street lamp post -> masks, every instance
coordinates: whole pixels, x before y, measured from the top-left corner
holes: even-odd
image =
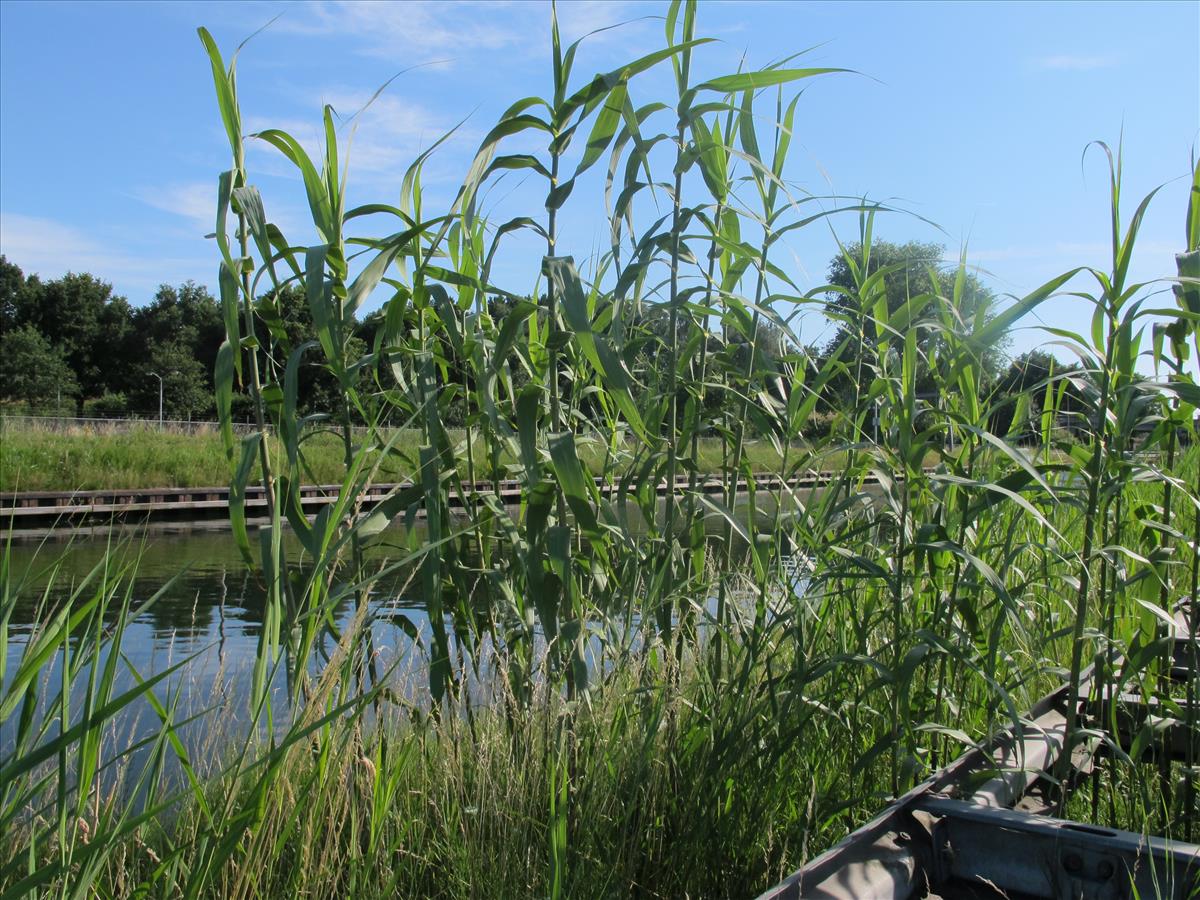
[[[159,380],[159,426],[161,431],[163,424],[163,377],[155,372],[149,373]]]

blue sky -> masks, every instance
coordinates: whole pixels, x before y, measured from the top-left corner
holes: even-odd
[[[228,166],[228,151],[195,27],[207,25],[225,52],[277,13],[281,18],[247,45],[238,63],[243,112],[248,130],[277,126],[311,142],[325,101],[349,114],[397,71],[414,65],[360,119],[351,151],[351,202],[395,202],[403,172],[413,157],[464,117],[468,121],[426,168],[427,206],[450,200],[482,135],[513,99],[549,92],[549,6],[540,2],[36,3],[7,0],[0,4],[0,250],[26,271],[52,278],[69,270],[96,273],[136,305],[150,301],[158,284],[192,279],[215,286],[216,251],[202,236],[211,231],[217,174]],[[719,39],[698,58],[698,76],[733,72],[742,56],[754,67],[814,45],[804,63],[857,70],[812,81],[800,102],[789,178],[815,193],[863,194],[902,206],[941,226],[940,231],[911,216],[890,215],[875,226],[881,238],[939,240],[955,258],[962,244],[997,292],[1021,294],[1075,264],[1105,265],[1108,252],[1107,174],[1099,153],[1080,157],[1089,140],[1124,141],[1127,211],[1150,189],[1165,183],[1145,222],[1133,275],[1145,279],[1171,274],[1182,239],[1190,154],[1200,141],[1200,3],[951,4],[795,3],[779,2],[701,3],[698,32]],[[260,143],[247,157],[252,179],[263,191],[269,214],[295,242],[309,240],[302,187],[277,152]],[[661,46],[662,21],[645,18],[588,40],[576,65],[579,79]],[[605,240],[601,193],[579,187],[563,219],[563,250],[584,259]],[[663,15],[666,3],[566,2],[559,8],[565,37],[624,20]],[[820,284],[835,244],[827,228],[814,228],[789,241],[781,264],[806,288]],[[496,274],[512,290],[532,290],[538,267],[536,247],[518,242]],[[513,180],[495,192],[496,214],[514,209],[536,215],[539,199],[531,184]],[[1042,307],[1043,323],[1079,329],[1086,325],[1080,304],[1064,298]],[[670,99],[668,69],[637,82],[635,100]],[[1025,329],[1014,337],[1015,352],[1048,340]],[[858,223],[846,217],[836,229],[852,239]],[[818,341],[822,325],[813,321],[803,336]]]

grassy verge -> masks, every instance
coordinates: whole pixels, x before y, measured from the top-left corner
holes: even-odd
[[[101,429],[52,430],[29,427],[7,427],[2,434],[3,452],[0,456],[0,491],[60,491],[168,487],[189,488],[228,485],[230,470],[220,436],[214,429],[186,433],[148,428],[114,432]],[[313,434],[304,443],[305,482],[315,484],[339,483],[343,476],[343,447],[339,436],[326,432]],[[394,446],[395,453],[382,462],[376,481],[408,480],[417,469],[419,433],[403,433]],[[754,471],[769,472],[778,470],[782,458],[770,441],[755,441],[748,446],[747,458]],[[718,474],[721,466],[721,445],[715,437],[700,440],[699,457],[701,471]],[[592,473],[599,474],[603,467],[603,453],[584,443],[579,458]],[[278,463],[283,451],[277,438],[269,439],[270,457]],[[450,432],[456,442],[465,442],[465,432]],[[259,463],[255,463],[251,478],[259,478]],[[482,450],[482,441],[475,440],[476,453]],[[833,457],[827,465],[835,466],[841,457]],[[502,462],[512,464],[516,460],[506,455]]]
[[[188,433],[135,428],[127,431],[78,430],[66,431],[9,427],[3,433],[4,453],[0,468],[0,490],[45,491],[93,490],[127,488],[223,486],[230,481],[230,469],[219,434],[211,429]],[[308,443],[307,461],[315,484],[341,481],[341,447],[337,439],[329,435],[315,435]],[[270,440],[271,454],[277,459],[281,453],[278,440]]]

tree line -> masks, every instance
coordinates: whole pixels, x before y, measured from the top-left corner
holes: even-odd
[[[161,382],[163,416],[174,419],[215,417],[213,371],[224,330],[221,305],[205,287],[190,280],[178,286],[161,285],[150,303],[138,307],[114,292],[110,284],[91,274],[79,273],[44,282],[36,275],[26,276],[17,265],[0,255],[0,400],[10,409],[98,416],[157,415]],[[302,291],[293,287],[263,298],[263,306],[275,309],[291,340],[302,342],[311,336],[312,328]],[[328,397],[319,372],[304,372],[306,411],[320,408]]]
[[[162,284],[149,304],[135,307],[94,274],[82,273],[44,281],[0,255],[0,402],[11,411],[103,416],[157,415],[161,379],[162,414],[170,419],[201,419],[215,417],[213,369],[224,331],[221,303],[204,287],[191,280],[177,286]],[[860,321],[844,302],[855,284],[841,254],[830,263],[825,294],[833,335],[819,344],[797,344],[781,326],[764,318],[757,342],[763,391],[771,391],[771,373],[785,361],[803,360],[816,371],[835,353],[846,363],[824,387],[828,407],[851,397],[857,383],[854,363],[879,336],[862,334]],[[869,272],[883,271],[884,295],[893,314],[912,297],[933,292],[947,295],[954,290],[955,273],[940,264],[945,249],[938,244],[874,242]],[[1032,351],[1009,361],[1000,346],[984,362],[994,390],[1012,399],[999,407],[1001,433],[1007,431],[1020,397],[1026,398],[1022,415],[1038,412],[1047,380],[1056,374],[1065,377],[1068,396],[1082,389],[1071,378],[1073,370],[1043,351]],[[259,330],[268,345],[295,348],[317,336],[303,289],[293,283],[264,295],[259,304]],[[670,327],[664,309],[646,303],[625,326],[646,339],[628,342],[630,371],[648,383],[657,377],[651,349]],[[300,367],[300,414],[337,413],[338,388],[334,379],[317,364]],[[959,307],[966,316],[990,308],[996,298],[976,276],[967,274]],[[376,313],[354,321],[354,338],[364,351],[373,346],[381,323]],[[937,365],[937,331],[922,331],[922,360]],[[379,390],[394,386],[394,376],[383,366],[360,377],[379,380]],[[499,321],[513,302],[510,297],[493,297],[488,312]],[[462,373],[446,370],[441,378],[445,385],[461,384]],[[749,353],[750,341],[743,338],[725,352]],[[235,396],[235,408],[248,415],[247,398]],[[541,318],[547,314],[545,296],[536,299]],[[713,393],[705,403],[720,403],[722,398]],[[816,415],[812,427],[821,428],[822,416]],[[921,379],[933,383],[931,371]]]

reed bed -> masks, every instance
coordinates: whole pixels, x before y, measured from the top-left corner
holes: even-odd
[[[1196,734],[1196,680],[1171,688],[1169,619],[1197,591],[1200,455],[1194,444],[1200,328],[1200,168],[1196,168],[1172,294],[1126,277],[1148,197],[1125,219],[1119,151],[1092,150],[1111,175],[1112,258],[1109,270],[1074,269],[999,308],[966,308],[964,258],[948,295],[891,296],[870,255],[876,221],[890,212],[860,199],[814,196],[783,176],[804,82],[840,74],[795,61],[700,80],[692,69],[705,50],[691,2],[668,6],[663,48],[613,71],[579,79],[555,23],[547,97],[517,101],[486,136],[449,210],[423,207],[420,156],[408,171],[399,203],[344,208],[345,138],[328,108],[319,160],[283,131],[243,135],[234,68],[202,29],[232,161],[219,180],[216,232],[227,335],[215,379],[234,535],[267,596],[250,708],[259,729],[229,737],[224,752],[193,760],[178,739],[174,672],[149,673],[118,693],[126,573],[104,562],[27,642],[15,671],[3,673],[2,721],[16,741],[0,762],[0,886],[15,896],[394,896],[744,896],[769,885],[966,747],[1016,720],[1036,696],[1097,664],[1097,683],[1180,704],[1180,725]],[[1064,291],[1088,301],[1096,313],[1089,334],[1050,329],[1084,364],[1050,376],[1002,419],[986,376],[987,358],[1013,322]],[[1115,751],[1083,793],[1097,822],[1155,814],[1154,827],[1184,839],[1197,836],[1196,764],[1151,770]],[[416,638],[428,678],[418,699],[398,691],[371,638],[371,585],[403,568],[422,589],[431,631]],[[341,500],[310,523],[297,502],[314,450],[296,413],[299,368],[320,364],[340,383],[344,406],[319,423],[340,447]],[[244,162],[249,137],[270,144],[298,168],[321,245],[295,248],[270,220]],[[843,253],[855,287],[799,289],[783,266],[778,241],[798,228],[858,227]],[[580,268],[559,247],[558,212],[566,202],[595,203],[582,176],[595,166],[603,176],[612,247]],[[102,766],[127,748],[101,739],[104,722],[131,705],[146,705],[162,723],[130,774],[134,801],[105,793]],[[305,287],[320,341],[294,348],[271,322],[270,290],[293,282]],[[545,208],[501,223],[488,219],[487,188],[512,171],[546,183]],[[494,284],[492,266],[515,231],[536,233],[547,252],[525,285]],[[800,315],[820,312],[847,325],[837,351],[815,361],[792,330]],[[388,294],[376,343],[363,355],[347,323],[377,290]],[[271,523],[252,538],[237,499],[252,476],[268,487]],[[394,465],[410,466],[414,482],[366,512],[353,499]],[[239,441],[229,412],[235,388],[253,397],[257,429]],[[822,489],[799,496],[763,476],[835,471]],[[655,66],[674,74],[675,94],[645,103],[639,76]],[[522,484],[516,513],[475,483],[504,478]],[[423,508],[429,530],[397,541],[385,526],[408,521]],[[767,322],[785,335],[787,353],[761,353]],[[541,140],[542,153],[507,152],[515,135]],[[355,624],[336,630],[331,610],[355,604]],[[269,691],[276,670],[287,670],[287,706]],[[314,646],[332,635],[340,650],[314,666]],[[447,428],[464,403],[470,442]],[[655,486],[679,478],[689,487],[660,501]],[[769,467],[751,453],[755,436],[774,449]],[[723,479],[719,498],[699,490],[708,473]],[[450,515],[450,495],[467,495],[466,516]],[[467,689],[482,670],[491,689],[481,698]],[[1073,745],[1098,733],[1072,722]],[[818,415],[824,436],[798,442]],[[5,611],[21,590],[5,575]],[[368,549],[391,540],[386,563]]]

